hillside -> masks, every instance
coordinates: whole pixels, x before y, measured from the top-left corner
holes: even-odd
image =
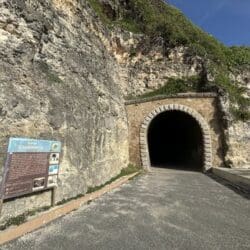
[[[213,91],[219,93],[212,104],[216,111],[207,122],[221,142],[214,154],[222,159],[226,166],[244,168],[249,167],[250,157],[249,152],[250,145],[249,136],[249,94],[248,90],[250,82],[249,48],[227,48],[187,20],[178,10],[158,0],[20,0],[4,1],[0,5],[0,165],[0,182],[2,179],[9,137],[25,137],[60,141],[63,146],[56,203],[85,194],[88,190],[101,186],[120,173],[130,162],[129,145],[129,124],[126,99],[139,98],[146,95],[173,94],[180,92],[208,92]],[[45,192],[4,203],[0,224],[11,217],[39,208],[49,206],[51,198],[49,192]],[[221,128],[214,127],[215,119],[219,119]],[[133,137],[140,136],[138,131]],[[193,96],[189,93],[184,96]]]
[[[111,1],[95,0],[88,0],[91,5],[104,23],[111,29],[119,27],[130,32],[144,34],[150,37],[152,41],[157,41],[157,37],[161,37],[164,42],[164,48],[166,56],[174,48],[182,46],[186,48],[184,57],[201,57],[203,62],[204,68],[202,77],[198,81],[193,88],[194,91],[221,91],[229,94],[231,102],[231,111],[237,119],[248,120],[250,117],[249,110],[249,99],[242,95],[247,92],[244,85],[240,84],[229,76],[236,73],[248,70],[250,67],[250,47],[227,47],[205,32],[190,22],[180,11],[160,0],[115,0]],[[136,48],[133,54],[145,49],[141,46]],[[181,92],[191,88],[186,88],[178,87]],[[176,89],[177,88],[171,86],[164,89]],[[156,93],[163,93],[165,90],[161,90]],[[149,44],[154,48],[154,43]],[[245,79],[246,83],[250,79]]]

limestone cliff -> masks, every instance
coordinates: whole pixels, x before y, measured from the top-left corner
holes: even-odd
[[[0,0],[0,128],[1,166],[3,166],[9,136],[17,136],[60,140],[63,144],[63,161],[61,165],[57,201],[86,192],[87,188],[102,184],[119,173],[128,163],[128,131],[124,102],[125,98],[131,95],[135,96],[160,87],[171,77],[182,78],[204,74],[204,60],[198,56],[187,55],[185,46],[177,46],[166,51],[166,45],[160,37],[154,39],[142,34],[135,34],[120,28],[109,29],[100,19],[87,0],[35,0],[31,1],[19,0]],[[248,151],[250,146],[249,123],[229,121],[227,131],[230,149],[227,157],[229,162],[236,167],[247,166],[250,161]],[[30,208],[48,204],[49,196],[46,192],[35,198],[31,197],[18,199],[5,205],[4,215],[1,219],[18,214]],[[115,9],[117,5],[112,5],[113,1],[105,1],[107,10],[116,15]],[[249,72],[243,77],[240,73],[236,77],[249,87]],[[227,107],[227,98],[223,107]]]
[[[100,9],[97,9],[99,16],[104,23],[110,27],[110,38],[108,43],[104,43],[109,51],[114,55],[119,66],[120,83],[125,97],[136,96],[158,89],[168,83],[168,80],[172,78],[181,79],[190,79],[190,77],[197,77],[202,80],[201,84],[205,91],[209,90],[217,92],[219,96],[222,115],[222,124],[225,134],[225,150],[226,154],[225,159],[226,164],[231,167],[249,167],[250,160],[248,150],[250,147],[250,125],[249,116],[250,108],[249,104],[250,92],[250,48],[228,48],[221,44],[209,35],[198,29],[186,20],[181,13],[169,6],[164,9],[162,1],[118,0],[91,0],[92,6],[96,9],[92,2],[99,3]],[[235,119],[232,113],[236,112],[236,116],[241,114],[244,109],[246,112],[246,119]],[[188,42],[183,42],[183,34],[187,36],[189,40]],[[161,28],[161,19],[164,19],[165,27]],[[217,64],[215,60],[219,61],[218,65],[211,69],[213,65]],[[180,25],[176,25],[173,21],[180,22]],[[197,41],[193,40],[192,36],[197,37]],[[177,29],[171,31],[172,26]],[[166,11],[166,17],[162,13]],[[143,27],[135,27],[140,24]],[[133,32],[125,31],[126,30],[133,30]]]
[[[191,77],[201,77],[204,72],[204,60],[198,56],[185,56],[186,48],[181,46],[170,49],[167,56],[164,51],[163,41],[159,38],[157,41],[153,41],[149,38],[142,35],[134,34],[130,32],[122,31],[118,29],[111,32],[111,40],[110,45],[106,47],[114,56],[119,66],[120,83],[122,88],[124,97],[128,98],[143,94],[159,88],[165,85],[168,80],[172,78],[182,79],[188,79]],[[234,119],[230,111],[230,102],[228,95],[215,88],[215,92],[218,92],[220,103],[220,108],[222,112],[222,125],[225,135],[226,143],[225,148],[226,152],[225,161],[229,167],[246,168],[250,168],[250,157],[248,153],[250,146],[250,120],[243,121]],[[233,83],[237,79],[237,83],[245,89],[244,95],[248,98],[250,97],[250,72],[247,68],[230,74],[230,78]],[[148,50],[146,54],[139,50],[143,47]],[[136,48],[140,48],[136,54],[133,54]],[[213,75],[208,75],[208,78],[214,79]]]
[[[88,187],[93,187],[104,183],[119,173],[121,169],[127,166],[128,162],[127,128],[124,104],[117,71],[117,63],[108,52],[100,38],[105,35],[105,31],[96,18],[86,1],[18,1],[0,1],[0,84],[1,88],[0,97],[0,127],[1,167],[3,163],[9,136],[21,136],[34,138],[55,139],[62,141],[63,145],[63,161],[61,165],[57,200],[73,197],[80,193],[85,193]],[[17,199],[15,204],[19,209],[11,209],[14,204],[6,203],[4,214],[11,210],[15,214],[23,212],[28,207],[47,205],[50,199],[39,199],[35,201],[30,198],[33,202],[22,199]]]

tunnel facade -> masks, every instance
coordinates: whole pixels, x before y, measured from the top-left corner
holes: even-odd
[[[149,169],[154,166],[159,167],[169,167],[201,170],[206,171],[212,167],[212,158],[211,141],[209,127],[204,118],[196,111],[187,106],[175,104],[170,104],[168,105],[160,106],[149,113],[142,123],[140,130],[140,149],[142,166],[146,169]]]

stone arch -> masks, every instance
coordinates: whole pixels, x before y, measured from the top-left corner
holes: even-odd
[[[142,123],[140,130],[140,148],[141,162],[144,169],[149,170],[150,170],[151,162],[150,164],[149,148],[147,139],[148,129],[150,124],[156,116],[157,116],[161,113],[168,111],[174,110],[175,111],[180,111],[184,112],[188,114],[196,120],[200,126],[202,131],[203,141],[203,147],[204,151],[203,160],[203,169],[204,171],[208,171],[212,166],[212,147],[210,131],[209,126],[205,119],[196,111],[190,107],[178,104],[170,104],[168,105],[159,106],[159,107],[155,109],[147,115]]]

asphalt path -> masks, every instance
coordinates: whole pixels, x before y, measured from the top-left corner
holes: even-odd
[[[109,250],[116,249],[191,249],[214,249],[237,250],[250,249],[250,195],[233,188],[226,183],[198,172],[160,169],[154,169],[154,171],[137,177],[121,187],[113,191],[69,214],[32,233],[26,235],[10,243],[0,247],[4,250],[71,250],[105,249]]]

